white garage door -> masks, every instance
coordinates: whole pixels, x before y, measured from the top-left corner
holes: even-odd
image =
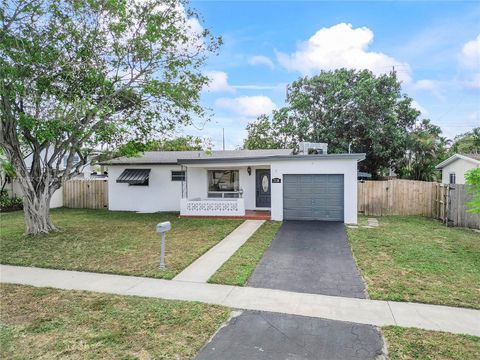
[[[284,175],[283,182],[283,198],[284,220],[313,220],[344,221],[344,175],[338,175],[298,174],[296,175]]]

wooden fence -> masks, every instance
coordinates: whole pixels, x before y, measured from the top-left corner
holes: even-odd
[[[358,211],[367,215],[379,216],[386,215],[421,215],[431,217],[435,217],[439,212],[439,207],[436,201],[442,185],[432,182],[426,182],[407,180],[388,180],[386,181],[366,181],[358,183]]]
[[[454,226],[465,227],[480,229],[480,214],[476,214],[467,212],[466,203],[472,200],[472,196],[468,193],[465,185],[456,184],[458,185],[451,185],[449,190],[448,201],[448,221],[452,223]]]
[[[480,229],[480,215],[476,214],[468,213],[465,204],[470,198],[469,194],[465,191],[465,185],[458,185],[452,186],[441,184],[434,182],[427,182],[395,179],[386,181],[362,181],[358,183],[358,211],[363,214],[373,216],[396,215],[419,215],[439,219],[445,223],[449,223],[455,226],[467,227]]]
[[[81,179],[79,180],[70,180],[66,182],[63,187],[63,206],[69,208],[84,208],[99,209],[108,207],[108,184],[106,179],[89,179],[85,180]]]

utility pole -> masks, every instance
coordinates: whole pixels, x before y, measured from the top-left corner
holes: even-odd
[[[223,151],[225,151],[225,132],[223,127],[222,129],[222,133],[223,147]]]

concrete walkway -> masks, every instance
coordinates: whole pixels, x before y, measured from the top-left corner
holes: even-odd
[[[207,282],[210,277],[246,242],[265,221],[263,220],[248,220],[243,223],[216,245],[196,260],[173,279],[177,281],[202,282]]]
[[[271,289],[232,286],[127,276],[71,271],[0,265],[0,281],[6,283],[22,284],[40,287],[50,287],[71,290],[84,290],[123,295],[131,295],[169,299],[196,301],[221,305],[233,308],[274,312],[381,326],[393,325],[468,334],[480,337],[480,311],[469,309],[423,304],[348,298],[315,294],[298,293]]]

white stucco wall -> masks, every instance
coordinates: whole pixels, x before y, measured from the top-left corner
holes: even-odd
[[[480,166],[471,161],[469,161],[462,159],[458,159],[445,166],[442,170],[442,183],[449,184],[449,177],[450,173],[455,173],[456,177],[456,184],[465,184],[465,173],[469,170]]]
[[[272,220],[282,221],[283,219],[283,175],[290,174],[344,174],[344,223],[357,224],[357,161],[348,159],[342,160],[316,160],[314,161],[306,159],[307,160],[285,161],[273,161],[271,167],[271,178],[282,178],[282,183],[272,183],[272,203],[271,212]]]
[[[63,207],[63,187],[62,187],[56,191],[55,192],[52,196],[50,200],[50,208],[54,208]]]
[[[109,196],[109,210],[121,210],[147,212],[170,211],[179,211],[182,187],[182,181],[171,181],[171,170],[181,170],[181,166],[171,165],[137,165],[133,166],[109,166],[108,188]],[[151,169],[148,186],[130,186],[124,183],[116,183],[116,180],[126,168],[131,169]]]
[[[18,179],[14,179],[13,181],[5,186],[5,190],[8,192],[9,196],[22,197],[23,193],[19,183]],[[63,205],[63,187],[62,187],[56,191],[52,196],[51,200],[50,201],[50,208],[55,208],[62,207]]]

